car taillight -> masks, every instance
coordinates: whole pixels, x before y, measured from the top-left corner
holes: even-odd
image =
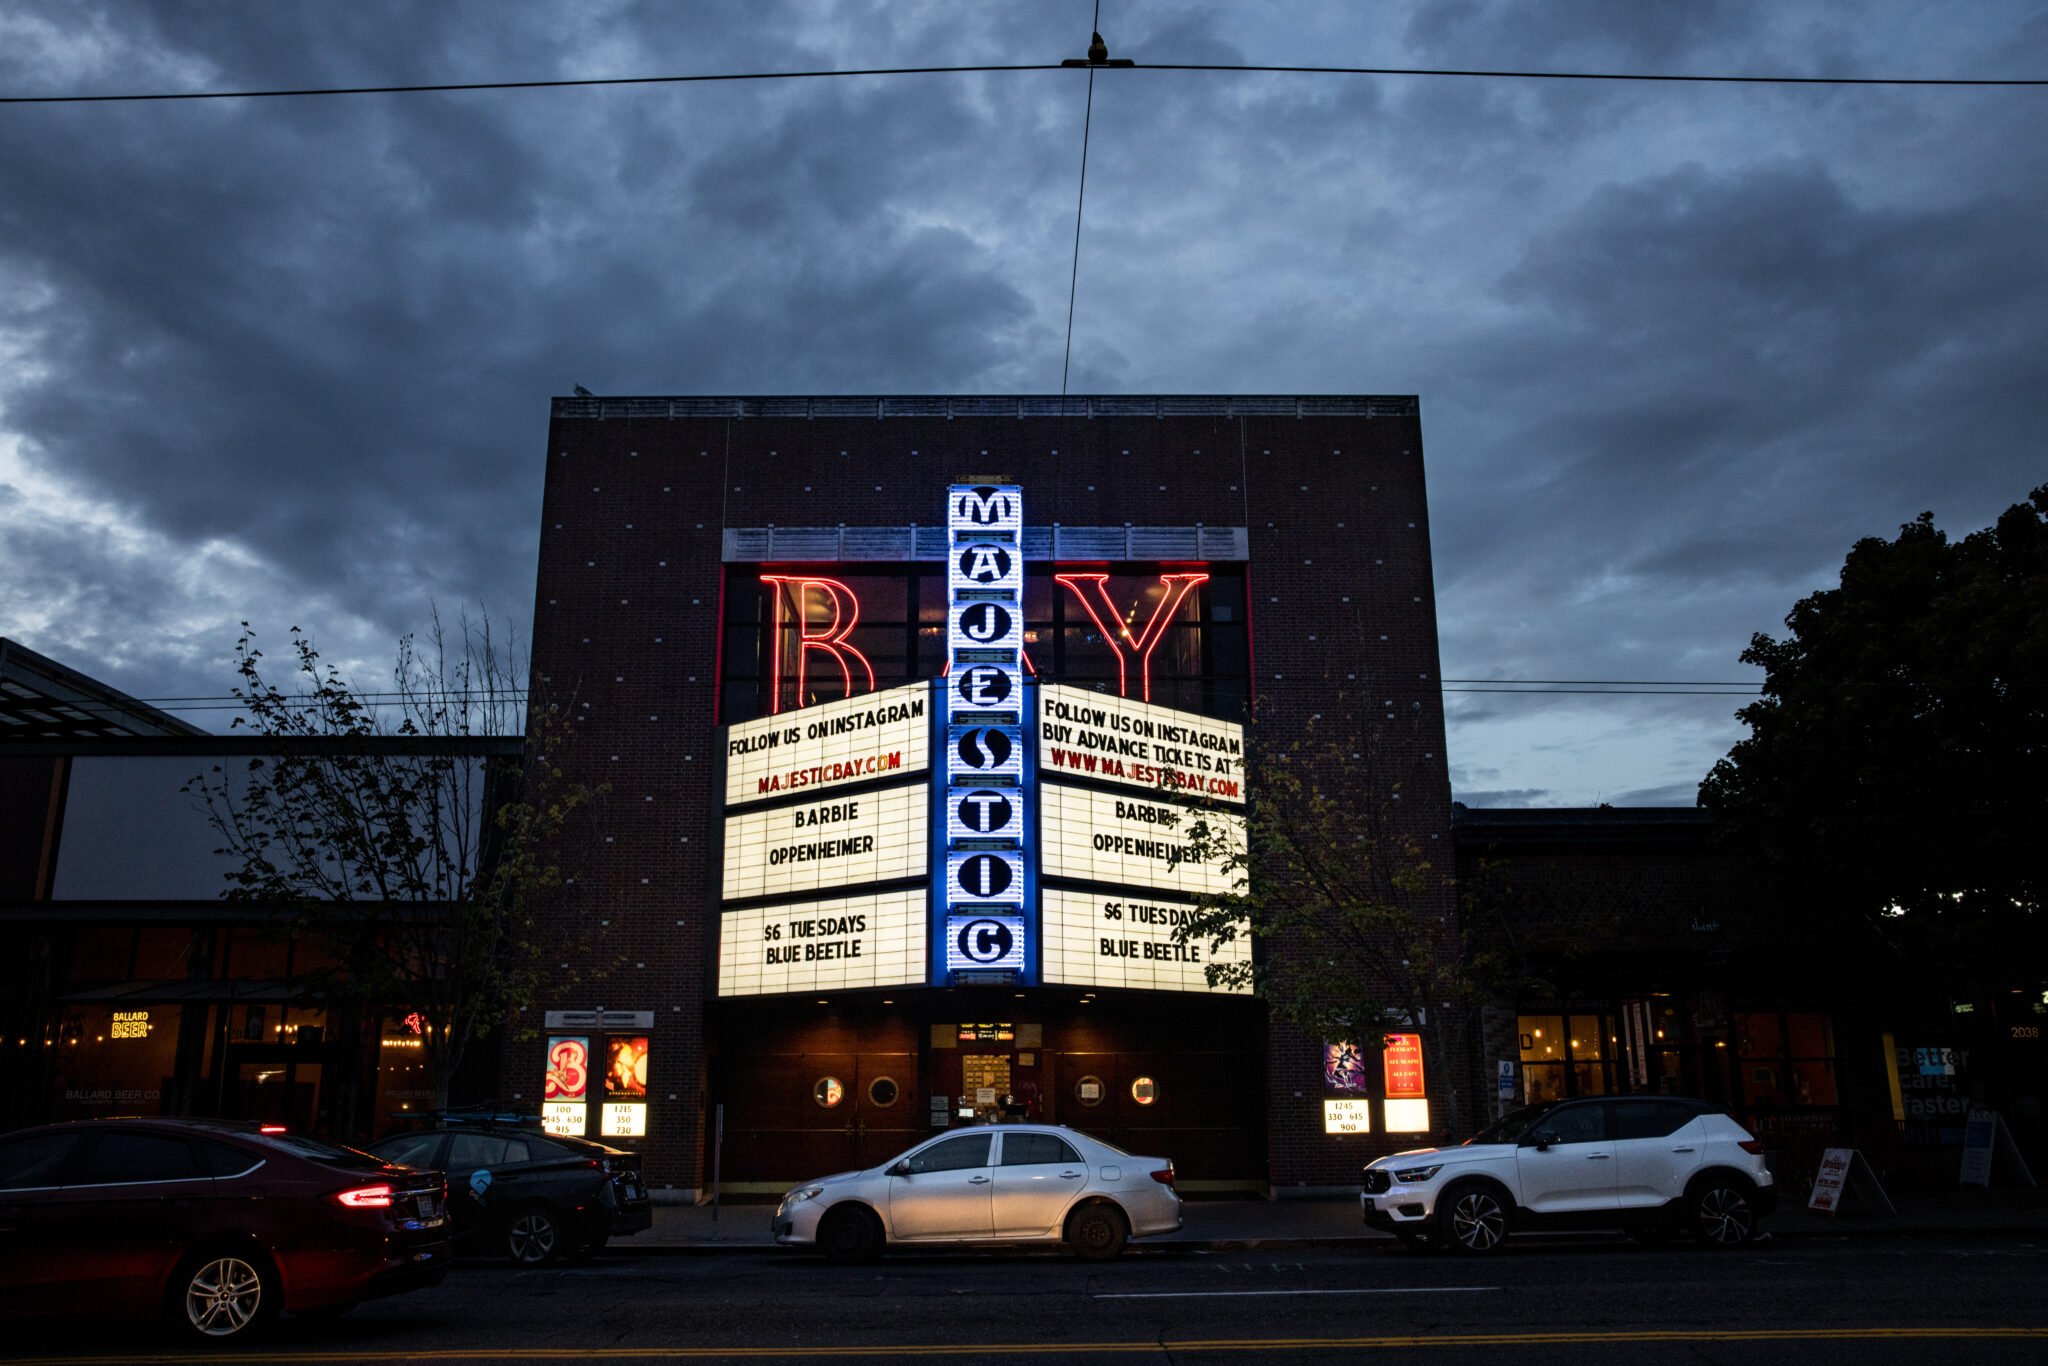
[[[1764,1155],[1765,1147],[1759,1140],[1753,1139],[1739,1140],[1739,1145],[1744,1151],[1753,1155]]]
[[[259,1132],[265,1134],[275,1134],[284,1133],[288,1131],[285,1125],[264,1125],[259,1127]]]
[[[1153,1180],[1161,1184],[1171,1187],[1175,1185],[1175,1172],[1170,1165],[1168,1168],[1153,1171],[1149,1174]]]
[[[343,1207],[355,1208],[383,1208],[393,1205],[393,1190],[389,1184],[379,1184],[338,1192],[332,1198]]]

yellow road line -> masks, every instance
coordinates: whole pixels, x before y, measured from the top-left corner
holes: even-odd
[[[457,1362],[491,1361],[667,1361],[765,1358],[904,1357],[1102,1353],[1140,1354],[1193,1351],[1308,1351],[1332,1349],[1468,1346],[1484,1347],[1656,1343],[1984,1340],[2048,1339],[2048,1327],[1934,1327],[1670,1329],[1445,1334],[1356,1337],[1045,1343],[703,1347],[589,1348],[475,1348],[293,1353],[236,1352],[214,1356],[166,1354],[89,1358],[100,1366],[245,1366],[254,1363]],[[11,1358],[10,1366],[76,1366],[84,1357]]]

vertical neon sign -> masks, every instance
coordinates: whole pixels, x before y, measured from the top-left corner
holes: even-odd
[[[1031,825],[1023,768],[1028,739],[1024,731],[1022,489],[1013,485],[955,485],[948,489],[948,640],[950,656],[945,760],[944,823],[947,838],[942,922],[945,978],[961,972],[1018,975],[1029,965],[1025,839]]]

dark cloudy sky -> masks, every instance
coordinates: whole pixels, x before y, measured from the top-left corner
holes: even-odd
[[[144,697],[224,692],[237,621],[275,638],[298,623],[372,683],[433,600],[529,622],[547,401],[579,382],[601,393],[1058,392],[1086,75],[1034,73],[165,104],[0,106],[0,632]],[[1097,77],[1074,355],[1076,392],[1412,392],[1422,399],[1447,677],[1739,681],[1742,645],[1834,574],[1848,545],[1931,509],[1952,532],[1981,526],[2048,476],[2041,443],[2048,349],[2048,89],[1876,89],[1132,72]],[[651,3],[12,0],[0,10],[0,94],[251,88],[1056,60],[1086,46],[1092,1],[742,0]],[[1790,0],[1408,0],[1206,5],[1105,0],[1101,25],[1116,54],[1161,61],[1971,77],[2048,76],[2048,5]],[[1453,780],[1471,803],[1683,802],[1738,733],[1730,698],[1454,695]]]

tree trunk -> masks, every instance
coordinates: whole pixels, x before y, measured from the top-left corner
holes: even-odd
[[[1461,1096],[1457,1078],[1448,1060],[1458,1052],[1454,1039],[1446,1036],[1456,1033],[1456,1028],[1439,1011],[1434,1025],[1419,1032],[1424,1053],[1425,1077],[1437,1077],[1438,1108],[1432,1119],[1432,1128],[1445,1144],[1459,1142],[1458,1135],[1463,1132]]]

